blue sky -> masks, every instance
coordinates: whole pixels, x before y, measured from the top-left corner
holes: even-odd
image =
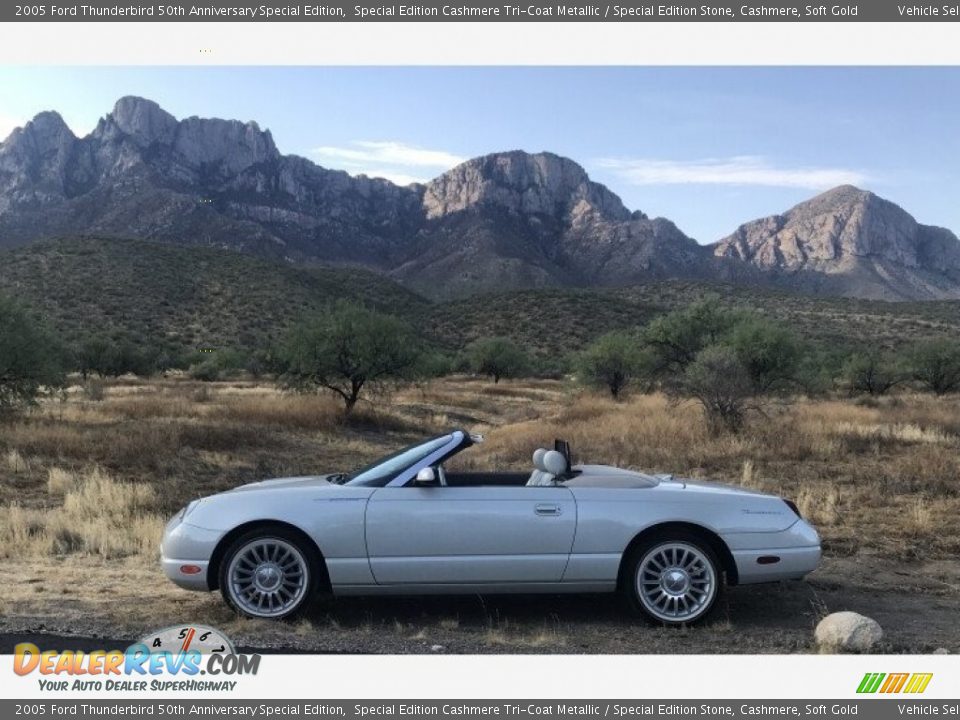
[[[134,94],[153,99],[179,118],[194,115],[253,120],[270,129],[281,152],[303,155],[325,166],[389,177],[400,182],[432,178],[465,158],[506,149],[547,150],[571,157],[622,197],[628,207],[668,218],[700,242],[712,242],[734,230],[740,222],[781,211],[834,185],[851,182],[898,202],[922,222],[960,229],[960,68],[272,68],[46,68],[0,67],[0,138],[41,110],[57,109],[78,135],[88,133],[121,95]]]

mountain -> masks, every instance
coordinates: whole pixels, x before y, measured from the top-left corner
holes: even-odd
[[[664,280],[718,281],[814,294],[899,300],[960,298],[960,242],[948,230],[921,225],[899,207],[868,192],[845,186],[829,191],[784,213],[748,223],[713,246],[700,246],[668,220],[629,210],[612,191],[590,179],[581,165],[551,153],[502,152],[469,160],[428,183],[397,186],[389,181],[325,169],[301,157],[280,154],[270,133],[251,122],[191,117],[179,121],[151,100],[124,96],[87,137],[76,137],[56,112],[42,112],[0,144],[0,247],[14,247],[45,238],[88,236],[123,238],[229,249],[294,265],[352,266],[373,270],[435,300],[522,289],[622,287]]]
[[[396,255],[395,243],[415,233],[421,216],[419,191],[380,180],[350,177],[347,173],[325,170],[300,157],[280,155],[269,132],[261,130],[256,123],[194,118],[178,121],[152,101],[125,96],[86,138],[76,138],[57,113],[43,113],[10,135],[0,147],[0,243],[9,246],[44,237],[85,234],[217,246],[290,261],[324,260],[374,266],[392,261]]]
[[[300,157],[280,155],[269,132],[252,123],[192,117],[179,121],[150,100],[124,96],[87,137],[77,138],[56,112],[43,112],[0,145],[0,243],[9,247],[43,237],[84,234],[217,246],[293,262],[359,265],[387,273],[432,296],[464,295],[482,290],[574,284],[614,284],[658,277],[705,275],[711,259],[671,223],[628,211],[613,193],[590,180],[580,165],[551,154],[503,153],[470,160],[428,184],[399,187],[387,181],[328,170]]]
[[[687,237],[669,221],[626,210],[620,199],[605,187],[590,180],[583,168],[570,160],[548,153],[531,154],[517,151],[479,157],[462,164],[427,184],[423,190],[425,221],[413,242],[410,258],[391,273],[412,287],[432,296],[448,297],[503,290],[557,286],[605,286],[629,284],[670,277],[709,278],[713,261],[694,240]]]
[[[814,294],[897,300],[960,298],[960,241],[949,230],[920,224],[899,206],[872,193],[850,186],[840,186],[793,207],[785,213],[746,223],[714,246],[714,256],[743,263],[760,271],[764,281],[780,287]]]

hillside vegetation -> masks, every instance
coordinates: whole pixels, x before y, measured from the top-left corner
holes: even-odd
[[[399,316],[420,331],[423,342],[454,353],[478,338],[500,336],[511,338],[544,359],[561,358],[608,331],[641,327],[657,316],[707,297],[726,307],[752,309],[784,324],[799,336],[833,349],[854,347],[902,349],[922,339],[960,335],[960,301],[897,303],[839,298],[827,299],[777,293],[729,285],[668,281],[621,289],[543,289],[485,295],[463,300],[433,303],[377,274],[355,268],[299,267],[262,260],[230,251],[128,240],[76,238],[38,243],[0,253],[0,293],[19,299],[44,318],[67,344],[75,344],[91,333],[189,352],[208,348],[250,351],[274,345],[298,319],[322,313],[340,299],[354,300],[377,310]]]
[[[369,271],[354,269],[303,268],[265,261],[231,251],[126,240],[83,238],[43,242],[0,254],[0,293],[18,298],[39,313],[70,345],[93,333],[184,350],[261,347],[277,342],[285,329],[302,316],[320,313],[328,304],[340,298],[361,301],[383,311],[408,315],[428,303],[413,293]]]

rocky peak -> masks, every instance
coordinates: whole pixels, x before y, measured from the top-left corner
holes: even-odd
[[[101,141],[129,140],[142,149],[155,145],[167,147],[175,153],[185,165],[195,168],[217,164],[226,174],[235,174],[256,163],[279,157],[279,153],[269,131],[262,131],[255,122],[192,117],[179,121],[153,101],[137,97],[130,96],[119,99],[111,113],[102,120],[93,135]]]
[[[169,144],[173,142],[178,126],[176,118],[162,109],[156,102],[139,97],[127,96],[119,99],[115,105],[113,111],[101,122],[94,134],[111,135],[116,131],[128,137],[141,146],[145,147],[155,143]]]
[[[740,226],[734,233],[717,244],[714,254],[748,261],[761,267],[791,269],[853,261],[857,258],[871,258],[890,261],[910,267],[917,265],[921,226],[899,206],[872,193],[849,185],[845,185],[830,190],[792,208],[782,215],[769,216]]]
[[[522,151],[513,151],[484,156],[467,161],[429,183],[426,187],[423,201],[428,217],[435,218],[479,205],[498,205],[512,213],[561,216],[572,222],[596,216],[609,220],[628,221],[632,216],[616,195],[600,185],[591,181],[583,168],[573,161],[551,153],[530,154]]]
[[[46,111],[40,113],[22,127],[16,128],[0,146],[2,151],[20,154],[26,153],[32,155],[44,155],[57,151],[74,142],[76,138],[59,113],[52,111]]]

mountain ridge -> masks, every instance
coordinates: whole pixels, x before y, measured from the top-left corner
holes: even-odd
[[[713,245],[700,245],[669,220],[628,209],[612,190],[594,181],[575,161],[547,152],[506,151],[469,159],[427,183],[398,186],[386,180],[324,168],[301,156],[280,154],[271,133],[254,122],[193,117],[178,120],[153,101],[127,95],[86,136],[77,138],[56,111],[42,112],[0,144],[0,248],[57,236],[92,235],[226,248],[288,263],[357,266],[380,272],[427,296],[447,298],[527,288],[625,286],[660,280],[723,281],[809,293],[899,300],[960,298],[960,242],[949,230],[922,225],[895,204],[852,186],[836,187],[783,213],[750,221]]]

